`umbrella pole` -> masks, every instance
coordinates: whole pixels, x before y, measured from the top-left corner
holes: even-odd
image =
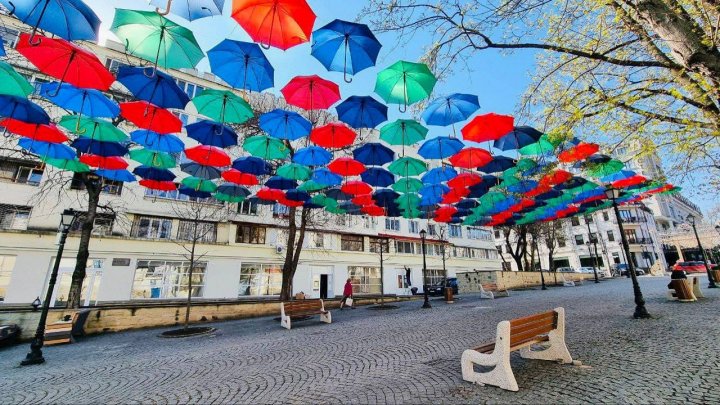
[[[86,94],[84,91],[81,103],[80,110],[78,117],[76,121],[75,133],[79,135],[86,133],[86,129],[82,128],[80,128],[80,123],[85,102],[86,98]]]
[[[14,114],[17,108],[17,104],[15,101],[13,104],[13,107],[10,114],[7,117],[13,119]],[[6,126],[3,126],[3,137],[8,138],[12,135],[8,135],[8,131]],[[34,142],[34,137],[33,140]]]
[[[268,39],[268,43],[266,47],[260,40],[259,42],[260,46],[264,49],[269,50],[271,46],[271,39],[274,26],[274,23],[277,10],[277,2],[274,2],[272,9],[272,13],[271,22]]]
[[[41,41],[39,38],[37,42],[34,41],[39,25],[43,18],[49,4],[51,0],[46,0],[44,5],[38,18],[33,28],[30,36],[28,42],[31,46],[35,46],[40,45]],[[11,2],[8,3],[14,7],[10,13],[12,15],[15,10],[15,5]]]
[[[346,83],[350,83],[352,82],[352,78],[351,76],[348,80],[347,71],[347,61],[348,57],[349,39],[349,34],[346,33],[345,36],[344,42],[345,48],[344,63],[343,78]]]
[[[52,98],[58,96],[62,85],[72,63],[76,55],[76,51],[72,51],[62,75],[53,93],[51,94],[48,93],[47,96]]]
[[[159,15],[164,16],[169,14],[172,3],[173,0],[168,0],[164,11],[160,10],[160,8],[156,8],[155,10]]]

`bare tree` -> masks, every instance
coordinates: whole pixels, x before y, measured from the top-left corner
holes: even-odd
[[[517,267],[518,271],[524,271],[523,261],[527,252],[528,244],[527,236],[528,236],[528,225],[511,225],[509,226],[504,226],[501,228],[504,235],[507,250],[515,262]]]
[[[385,305],[384,297],[385,293],[384,286],[384,262],[388,259],[390,252],[389,246],[390,244],[390,238],[386,237],[380,237],[376,238],[371,238],[370,245],[370,251],[375,253],[379,255],[380,273],[381,292],[380,301],[380,305],[383,306]]]

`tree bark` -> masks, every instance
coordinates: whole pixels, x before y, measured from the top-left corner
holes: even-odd
[[[280,301],[288,301],[292,298],[293,286],[293,279],[298,265],[307,226],[309,212],[309,208],[303,208],[301,212],[301,219],[299,227],[296,221],[297,208],[291,207],[288,214],[289,220],[287,245],[284,263],[282,273],[282,285],[280,297]]]
[[[89,178],[86,173],[82,179],[85,186],[88,199],[88,208],[82,223],[77,255],[75,267],[73,273],[66,307],[74,309],[79,308],[81,299],[82,286],[86,275],[87,262],[89,257],[89,245],[94,226],[102,185],[100,179]]]
[[[193,283],[193,272],[195,265],[195,252],[197,243],[199,238],[197,233],[198,221],[197,216],[193,223],[192,243],[190,255],[190,262],[188,284],[188,292],[186,306],[186,311],[184,323],[184,329],[187,330],[189,326],[189,322],[191,307],[191,303]]]

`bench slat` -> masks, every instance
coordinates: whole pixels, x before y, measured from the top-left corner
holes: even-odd
[[[554,318],[550,318],[548,319],[543,319],[528,323],[511,327],[511,335],[514,335],[524,333],[528,331],[541,329],[544,332],[538,332],[538,334],[546,333],[556,328],[556,322]]]
[[[509,321],[512,327],[516,325],[519,325],[539,320],[546,318],[556,318],[556,314],[554,310],[541,313],[535,314],[520,318],[513,319]]]

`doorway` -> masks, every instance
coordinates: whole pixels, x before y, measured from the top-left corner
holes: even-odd
[[[333,286],[333,266],[314,266],[311,268],[312,280],[312,290],[311,297],[325,299],[334,297]]]
[[[328,297],[328,286],[329,278],[327,274],[321,274],[320,277],[320,298],[323,299],[327,299]]]
[[[86,275],[81,288],[81,295],[80,306],[93,306],[97,304],[97,298],[102,278],[103,270],[102,272],[103,259],[89,259],[86,271]],[[51,301],[53,307],[66,307],[75,265],[75,259],[61,259],[60,267],[58,273],[58,279],[54,289]]]

